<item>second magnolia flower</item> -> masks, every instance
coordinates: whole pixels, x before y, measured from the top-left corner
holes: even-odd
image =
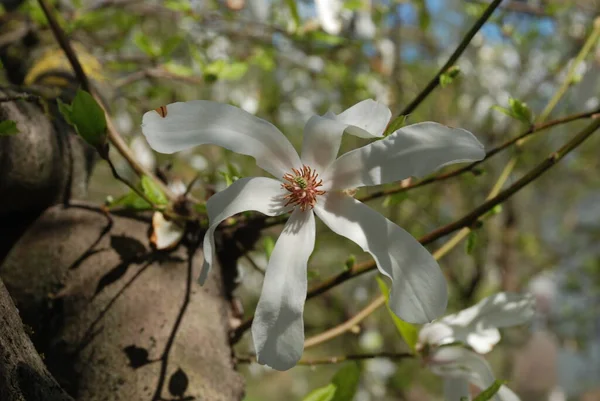
[[[351,240],[373,256],[380,272],[392,280],[390,307],[401,319],[413,323],[429,322],[444,313],[447,303],[446,283],[437,263],[426,249],[404,230],[380,214],[346,194],[344,190],[399,181],[411,176],[422,177],[447,164],[480,160],[486,155],[481,143],[468,131],[428,122],[406,126],[380,140],[337,157],[343,132],[364,138],[381,138],[392,114],[386,106],[371,100],[361,102],[338,115],[331,113],[311,117],[305,125],[301,157],[282,133],[273,125],[234,106],[201,100],[167,105],[144,115],[142,130],[152,148],[163,153],[171,153],[204,144],[218,145],[238,153],[255,157],[257,165],[277,178],[256,177],[239,179],[226,189],[210,198],[206,204],[210,225],[204,240],[205,261],[200,281],[204,283],[214,258],[214,233],[220,222],[235,214],[250,210],[273,216],[292,212],[277,242],[269,261],[252,328],[252,333],[258,361],[279,370],[286,370],[294,366],[302,355],[304,340],[303,312],[307,289],[307,263],[315,244],[315,214],[333,231]]]

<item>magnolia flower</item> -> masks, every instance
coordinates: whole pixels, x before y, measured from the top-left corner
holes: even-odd
[[[446,316],[436,322],[425,325],[419,332],[419,343],[426,344],[448,344],[458,342],[465,343],[478,353],[483,354],[490,352],[495,344],[500,341],[500,334],[498,328],[520,325],[529,322],[534,314],[535,298],[530,294],[523,295],[512,293],[498,293],[482,300],[475,305],[457,313]]]
[[[488,353],[500,339],[498,328],[518,325],[528,322],[534,315],[534,299],[530,294],[524,295],[505,293],[499,293],[484,299],[474,306],[452,315],[447,316],[436,322],[425,325],[420,331],[417,349],[422,353],[425,363],[432,372],[444,378],[444,392],[446,401],[460,401],[465,397],[470,400],[469,383],[483,390],[491,386],[495,380],[491,367],[480,353]],[[518,396],[503,384],[495,396],[495,401],[519,401]],[[469,346],[472,350],[464,346]]]
[[[381,273],[393,280],[389,306],[401,318],[410,322],[428,322],[445,312],[447,301],[447,291],[444,278],[435,260],[411,235],[386,218],[350,196],[348,189],[398,181],[410,176],[422,176],[451,163],[478,160],[484,157],[483,147],[470,132],[429,122],[406,126],[383,139],[347,153],[336,159],[343,132],[364,138],[381,138],[392,114],[387,107],[371,100],[362,101],[339,115],[312,116],[305,126],[301,158],[287,139],[275,126],[236,107],[202,100],[167,105],[144,115],[142,129],[153,149],[167,154],[201,144],[215,144],[256,159],[258,165],[277,178],[256,177],[239,179],[226,189],[210,198],[206,204],[210,225],[204,239],[204,264],[200,279],[203,284],[214,259],[214,232],[220,222],[235,214],[250,210],[273,216],[291,212],[290,217],[277,241],[269,261],[252,328],[252,333],[258,361],[279,370],[286,370],[294,366],[301,356],[304,342],[303,310],[307,289],[307,262],[315,243],[315,214],[335,232],[353,241],[373,256]]]

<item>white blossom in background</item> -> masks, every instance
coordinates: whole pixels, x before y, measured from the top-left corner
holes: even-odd
[[[215,144],[256,159],[257,165],[273,175],[277,179],[263,177],[242,178],[209,199],[206,206],[210,222],[204,241],[204,264],[199,282],[204,283],[214,258],[214,233],[220,222],[238,213],[251,210],[272,216],[292,213],[277,241],[269,261],[252,327],[252,333],[258,362],[284,371],[294,366],[302,355],[304,340],[303,312],[307,289],[307,263],[315,244],[315,214],[333,231],[353,241],[373,256],[380,272],[392,280],[389,307],[403,320],[415,323],[429,322],[444,312],[447,302],[446,283],[436,261],[411,235],[386,218],[347,194],[347,189],[396,182],[411,176],[424,176],[445,165],[482,159],[485,154],[483,147],[470,132],[429,122],[405,126],[383,139],[383,133],[391,118],[391,112],[386,106],[371,100],[361,102],[338,115],[330,112],[322,116],[314,115],[306,122],[301,157],[288,140],[275,126],[234,106],[201,100],[166,105],[166,113],[148,112],[143,117],[142,129],[153,149],[165,153],[172,153],[203,144]],[[337,158],[343,132],[360,137],[381,139]]]
[[[141,165],[148,170],[153,171],[156,166],[156,159],[154,154],[152,150],[148,144],[145,138],[141,135],[136,135],[130,143],[130,148],[137,162]]]
[[[535,299],[531,294],[498,293],[484,299],[477,304],[458,313],[446,316],[435,322],[423,326],[419,333],[417,349],[423,356],[424,362],[432,372],[444,378],[444,393],[446,401],[461,401],[463,397],[470,399],[469,383],[483,390],[491,386],[495,380],[492,370],[482,354],[488,353],[500,340],[499,328],[519,325],[529,322],[534,315]],[[496,401],[518,401],[519,397],[507,387],[503,385],[495,396]]]
[[[316,11],[319,22],[324,31],[332,35],[336,35],[340,33],[343,25],[343,20],[342,16],[344,0],[315,0]]]

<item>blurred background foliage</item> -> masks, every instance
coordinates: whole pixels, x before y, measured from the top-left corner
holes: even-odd
[[[342,110],[368,97],[387,104],[395,115],[415,97],[440,68],[488,3],[484,1],[438,0],[244,0],[242,0],[53,0],[62,24],[76,45],[84,65],[103,95],[118,126],[141,163],[167,177],[175,191],[197,178],[192,194],[203,200],[237,177],[263,174],[252,159],[209,146],[171,156],[152,154],[140,133],[141,114],[176,100],[209,99],[233,104],[276,124],[299,149],[303,125],[312,114]],[[600,400],[600,158],[600,138],[596,136],[563,160],[561,164],[502,205],[502,210],[480,227],[439,262],[448,279],[451,297],[449,312],[461,309],[496,291],[533,291],[538,301],[537,315],[531,326],[509,330],[489,358],[499,378],[506,379],[524,400]],[[510,97],[523,101],[538,116],[559,87],[593,27],[593,21],[600,13],[598,0],[505,0],[456,64],[461,73],[449,79],[407,117],[408,124],[428,120],[471,130],[488,149],[526,131],[529,125],[498,111],[494,106],[508,107]],[[471,173],[400,194],[377,198],[368,203],[417,237],[460,217],[482,202],[510,158],[518,160],[508,185],[541,161],[587,123],[579,120],[536,135],[522,147],[509,149]],[[27,85],[39,84],[45,72],[67,67],[36,1],[28,0],[16,10],[5,0],[0,37],[2,51],[29,63],[21,79]],[[418,361],[378,359],[364,360],[356,400],[440,400],[441,380],[422,369]],[[246,401],[300,399],[317,387],[326,385],[340,366],[299,366],[287,372],[276,372],[255,364],[240,366],[248,384]],[[360,276],[306,303],[306,336],[310,337],[347,320],[380,294],[373,273]],[[387,312],[382,307],[348,333],[304,352],[306,358],[380,351],[408,351]],[[549,120],[600,107],[600,46],[597,42],[581,64]],[[350,254],[359,262],[369,258],[358,247],[319,225],[317,246],[308,266],[311,284],[344,270]],[[265,229],[265,239],[239,263],[239,284],[235,292],[248,317],[256,306],[268,251],[282,226]],[[99,163],[91,180],[89,197],[99,203],[127,192],[112,177],[107,165]],[[35,31],[36,51],[6,43],[8,35],[22,32],[21,45]],[[253,351],[248,333],[234,349],[242,355]],[[368,143],[364,140],[346,136],[342,152]],[[5,63],[4,84],[19,71]],[[127,175],[128,165],[121,160],[117,167]],[[444,238],[429,246],[432,251],[443,245]]]

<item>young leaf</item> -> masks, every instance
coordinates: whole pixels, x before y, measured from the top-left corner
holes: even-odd
[[[477,242],[477,233],[475,230],[471,230],[467,238],[466,245],[466,250],[467,254],[471,255],[473,251]]]
[[[59,101],[59,109],[67,122],[74,126],[78,134],[89,144],[99,150],[103,150],[106,144],[106,137],[107,125],[104,111],[96,101],[92,95],[85,91],[78,89],[71,105],[67,105]]]
[[[383,137],[386,137],[405,125],[408,115],[400,115],[391,121],[385,131]]]
[[[361,371],[359,365],[355,362],[346,365],[336,372],[336,373],[332,379],[332,384],[337,388],[331,401],[341,401],[352,400],[358,388]]]
[[[164,205],[168,204],[168,199],[162,191],[151,178],[146,176],[142,176],[141,181],[141,185],[143,193],[147,196],[150,201],[157,205]]]
[[[487,401],[493,398],[495,394],[499,391],[500,387],[504,384],[504,381],[499,380],[495,380],[493,384],[485,390],[481,392],[478,396],[475,397],[473,401]]]
[[[526,103],[514,98],[509,98],[509,105],[514,116],[518,119],[526,123],[531,123],[533,120],[533,114],[529,108]]]
[[[16,122],[12,120],[5,120],[0,122],[0,137],[3,136],[10,136],[15,135],[19,133],[19,131],[16,125]]]
[[[121,206],[129,209],[138,210],[151,210],[152,206],[145,200],[138,195],[134,191],[130,191],[130,192],[114,201],[109,203],[108,206],[109,208],[113,208]]]
[[[454,80],[460,73],[460,67],[459,67],[455,65],[447,69],[440,77],[440,84],[443,88],[451,84]]]
[[[418,338],[418,329],[415,325],[405,322],[395,315],[389,307],[389,290],[383,279],[377,275],[376,279],[382,293],[386,299],[386,305],[389,313],[394,323],[400,334],[413,353],[414,352]]]
[[[305,397],[302,401],[343,401],[352,400],[358,388],[360,377],[360,366],[355,362],[353,362],[344,366],[336,372],[329,385],[314,390]]]
[[[533,122],[534,116],[527,104],[517,99],[513,98],[509,98],[509,109],[497,105],[492,107],[494,109],[512,118],[516,119],[525,123],[530,124]]]
[[[150,40],[146,35],[141,32],[137,32],[133,39],[134,44],[143,52],[150,56],[155,57],[157,56],[157,50]]]
[[[297,4],[296,0],[286,0],[287,5],[290,11],[291,16],[294,23],[294,30],[295,30],[300,27],[301,23],[300,16],[298,11]]]
[[[356,261],[356,259],[355,255],[351,254],[347,259],[345,262],[344,270],[346,271],[350,271],[354,266]]]

